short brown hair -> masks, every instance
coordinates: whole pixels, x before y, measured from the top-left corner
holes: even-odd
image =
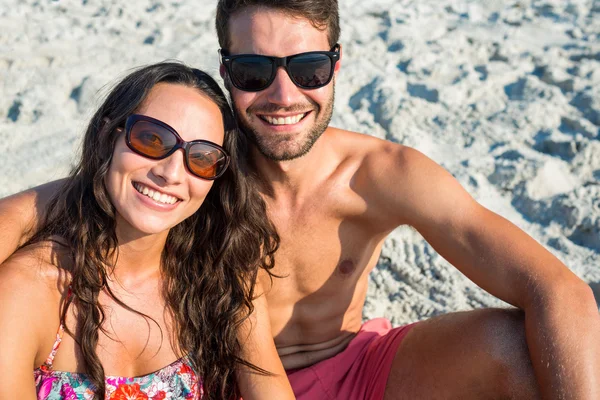
[[[340,30],[338,4],[338,0],[219,0],[217,5],[216,22],[216,28],[220,47],[224,49],[229,49],[231,45],[229,22],[232,16],[236,13],[241,11],[245,8],[254,6],[274,9],[290,15],[304,18],[311,22],[312,25],[318,29],[328,31],[328,40],[331,48],[338,42],[340,34]]]

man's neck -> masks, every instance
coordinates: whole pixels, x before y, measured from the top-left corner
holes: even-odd
[[[328,135],[329,127],[315,143],[309,152],[303,156],[292,160],[284,161],[274,161],[267,158],[254,146],[251,149],[253,164],[254,168],[262,179],[265,191],[270,196],[274,197],[287,196],[302,197],[303,193],[309,192],[314,187],[317,182],[322,180],[328,173],[334,163],[332,163],[335,153],[331,147]]]

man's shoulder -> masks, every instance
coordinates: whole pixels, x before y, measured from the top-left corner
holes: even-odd
[[[47,243],[41,243],[20,249],[0,265],[0,343],[6,351],[7,357],[19,357],[22,370],[24,367],[23,362],[39,365],[47,355],[49,343],[59,324],[60,305],[66,287],[60,283],[65,281],[64,276],[52,262],[53,246]]]
[[[369,144],[374,145],[377,143],[381,144],[384,143],[393,143],[367,134],[338,128],[329,126],[326,131],[327,135],[328,135],[336,140],[353,143],[358,142],[364,144]]]
[[[67,283],[68,277],[64,269],[59,267],[59,257],[63,257],[64,248],[52,242],[42,242],[24,247],[16,252],[0,265],[0,287],[4,290],[8,290],[32,296],[47,295],[54,296],[59,295],[62,290]]]
[[[383,171],[402,173],[406,173],[414,171],[413,167],[417,167],[424,163],[432,163],[432,161],[419,151],[411,147],[398,143],[361,133],[329,127],[329,134],[338,151],[344,152],[345,157],[359,160],[359,169],[364,172],[369,174],[373,173],[378,174]]]
[[[379,138],[365,133],[362,133],[330,127],[327,130],[328,134],[336,148],[346,152],[350,155],[361,157],[375,156],[380,157],[396,157],[401,156],[407,152],[416,151],[416,150],[398,143]]]

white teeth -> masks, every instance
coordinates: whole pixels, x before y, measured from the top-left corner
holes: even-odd
[[[172,204],[177,203],[178,199],[172,196],[152,190],[145,186],[139,183],[134,183],[134,187],[137,191],[146,196],[153,199],[154,201],[166,204]]]
[[[304,113],[305,114],[300,114],[295,116],[281,117],[276,118],[268,116],[263,116],[262,118],[269,123],[273,125],[289,125],[298,123],[306,114]]]

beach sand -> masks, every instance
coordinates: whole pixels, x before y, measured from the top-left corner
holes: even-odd
[[[448,169],[479,202],[518,225],[561,259],[575,273],[591,285],[600,297],[600,2],[589,0],[494,1],[490,0],[345,0],[341,2],[343,62],[336,84],[336,101],[332,125],[415,147]],[[167,59],[178,59],[218,76],[218,46],[214,27],[215,1],[95,1],[3,0],[0,9],[0,197],[65,176],[75,158],[85,125],[107,88],[134,67]],[[386,316],[398,325],[449,312],[505,304],[478,288],[434,251],[415,230],[400,227],[387,238],[377,268],[373,271],[364,317]]]

